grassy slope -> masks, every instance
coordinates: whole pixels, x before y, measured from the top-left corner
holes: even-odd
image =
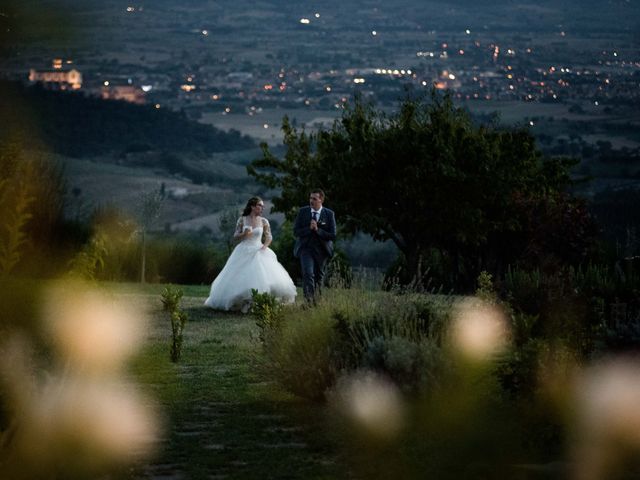
[[[189,315],[181,364],[173,364],[169,361],[170,329],[169,320],[161,309],[159,292],[163,286],[149,285],[133,295],[135,299],[148,305],[152,320],[148,344],[133,366],[134,375],[151,391],[160,404],[166,421],[165,437],[157,456],[152,462],[129,473],[128,478],[340,478],[344,478],[346,470],[339,457],[336,443],[324,431],[324,409],[291,397],[274,384],[266,381],[255,363],[260,348],[254,340],[256,329],[252,317],[214,312],[201,306],[209,287],[184,287],[186,295],[195,295],[183,298],[182,307]],[[118,291],[128,291],[127,285],[119,285]]]

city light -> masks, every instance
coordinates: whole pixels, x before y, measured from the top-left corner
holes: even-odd
[[[605,95],[610,99],[637,86],[635,74],[640,62],[623,62],[621,58],[627,50],[617,51],[622,45],[601,43],[606,49],[592,45],[590,63],[577,63],[579,58],[571,56],[573,46],[559,41],[539,47],[528,37],[497,37],[474,31],[470,26],[449,34],[436,30],[425,29],[423,43],[395,57],[380,51],[379,55],[353,65],[353,59],[310,67],[303,62],[296,65],[294,53],[290,59],[278,53],[278,44],[265,45],[264,55],[274,64],[257,68],[253,61],[244,59],[241,63],[228,53],[213,57],[204,64],[187,62],[183,64],[193,72],[187,75],[184,70],[156,76],[153,72],[101,71],[97,77],[102,94],[124,88],[136,89],[140,94],[153,92],[156,101],[161,101],[164,107],[176,108],[181,101],[218,102],[223,97],[234,100],[234,108],[254,114],[251,103],[266,101],[270,108],[283,104],[304,108],[308,105],[330,107],[333,103],[318,103],[324,93],[331,102],[338,102],[342,95],[353,94],[353,85],[367,85],[364,95],[386,95],[396,90],[407,81],[415,80],[416,85],[446,89],[456,98],[501,100],[527,102],[542,102],[553,99],[597,106]],[[73,62],[64,58],[53,58],[47,72],[29,74],[29,82],[51,82],[53,88],[68,89],[75,88],[61,74],[68,74]],[[380,36],[376,27],[384,28],[377,15],[362,18],[363,31],[351,30],[352,41],[356,43],[363,33],[374,37]],[[196,36],[195,44],[183,46],[190,55],[198,53],[200,36],[213,36],[214,32],[200,24],[200,28],[186,29]],[[307,25],[320,18],[320,12],[302,12],[304,17],[295,16],[289,19]],[[418,62],[414,69],[407,68],[411,61],[402,61],[412,54],[426,62]],[[398,65],[373,68],[366,66],[386,61],[398,61]],[[136,13],[142,10],[138,5],[124,3],[125,12]],[[148,68],[156,61],[149,54],[148,59],[141,59]],[[568,32],[555,30],[550,34],[566,36]],[[553,57],[562,63],[548,65]],[[331,55],[329,47],[325,50],[322,56]],[[308,35],[301,27],[296,33]],[[329,32],[317,31],[321,37]],[[360,47],[370,48],[366,41]],[[599,72],[591,66],[599,64]],[[563,93],[556,96],[555,89]],[[385,75],[379,79],[373,75]],[[616,68],[623,70],[617,75]]]

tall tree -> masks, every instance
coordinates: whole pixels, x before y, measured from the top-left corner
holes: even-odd
[[[449,95],[440,95],[434,90],[428,98],[406,99],[394,115],[386,115],[358,99],[329,130],[308,134],[292,127],[287,118],[283,120],[284,140],[287,150],[283,159],[277,158],[262,144],[263,157],[249,164],[248,173],[267,186],[281,189],[281,195],[273,200],[275,210],[283,212],[291,219],[295,207],[305,202],[310,187],[320,187],[326,191],[328,200],[337,213],[343,233],[366,232],[378,240],[392,240],[404,255],[409,274],[415,274],[421,259],[433,247],[446,254],[457,271],[466,270],[471,278],[481,268],[496,269],[500,263],[515,261],[527,247],[523,232],[531,228],[529,212],[522,212],[523,198],[545,198],[562,191],[570,184],[569,169],[573,160],[543,158],[531,134],[526,129],[500,129],[493,125],[475,125],[467,112],[455,107]]]

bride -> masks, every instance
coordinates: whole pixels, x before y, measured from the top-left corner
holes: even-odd
[[[284,268],[277,260],[276,254],[268,248],[272,241],[272,237],[269,222],[261,216],[264,205],[263,201],[258,197],[252,197],[248,201],[242,215],[237,221],[234,238],[241,240],[229,257],[224,267],[212,284],[210,293],[204,304],[215,309],[248,311],[251,301],[251,290],[255,289],[262,293],[267,292],[275,296],[280,301],[284,303],[293,303],[296,295],[296,288],[292,280]]]

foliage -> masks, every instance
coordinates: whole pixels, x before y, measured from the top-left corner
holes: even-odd
[[[293,310],[286,309],[280,326],[276,334],[270,337],[265,345],[263,369],[268,372],[287,390],[301,397],[316,401],[322,400],[327,389],[334,384],[339,373],[334,362],[333,346],[335,341],[335,335],[331,327],[332,323],[316,309],[309,309],[304,317],[287,313]]]
[[[439,270],[439,276],[441,280],[444,273],[444,263],[442,257],[439,252],[434,249],[430,249],[425,260],[421,255],[418,259],[417,265],[412,269],[408,268],[407,260],[404,254],[399,254],[394,263],[391,264],[385,273],[382,287],[387,290],[399,293],[416,292],[420,292],[424,293],[429,292],[433,293],[442,291],[443,283],[436,289],[433,283],[434,277],[433,272],[434,268]]]
[[[476,296],[483,301],[491,304],[497,302],[498,298],[497,293],[494,286],[491,274],[483,270],[478,276],[477,283]]]
[[[182,354],[183,336],[184,327],[188,318],[187,314],[185,312],[178,310],[170,312],[172,331],[172,342],[170,352],[171,361],[175,363],[179,362]]]
[[[339,375],[365,368],[379,372],[390,377],[404,390],[417,392],[435,387],[443,374],[445,362],[440,350],[449,309],[449,300],[445,297],[427,296],[422,294],[402,295],[385,292],[370,292],[353,289],[330,288],[324,293],[314,308],[298,306],[284,307],[279,313],[275,328],[270,329],[269,341],[264,344],[264,369],[291,392],[309,399],[320,400],[334,386]]]
[[[159,216],[164,198],[162,194],[162,190],[161,188],[155,191],[142,192],[140,199],[139,216],[138,220],[140,225],[140,231],[142,239],[141,246],[141,262],[140,277],[141,283],[145,283],[146,279],[146,233]]]
[[[292,218],[296,206],[302,204],[310,188],[318,185],[327,192],[327,198],[340,219],[341,228],[347,233],[366,232],[378,240],[392,240],[404,255],[410,278],[414,277],[418,261],[432,247],[444,252],[450,257],[458,285],[468,288],[481,269],[497,271],[526,253],[528,237],[525,232],[535,229],[550,230],[559,217],[552,215],[541,218],[540,222],[552,222],[549,226],[530,224],[536,219],[531,210],[540,202],[559,204],[559,194],[570,182],[568,172],[573,160],[542,158],[529,131],[522,129],[500,130],[490,125],[475,126],[465,111],[455,108],[449,95],[441,97],[434,91],[428,100],[407,98],[393,116],[386,116],[357,98],[330,130],[309,134],[297,131],[287,119],[283,119],[284,142],[288,150],[283,159],[276,158],[263,144],[263,156],[248,167],[248,173],[269,187],[281,189],[281,195],[273,199],[275,209]],[[553,251],[554,256],[567,253]]]
[[[102,244],[105,249],[103,258],[95,274],[96,278],[100,280],[133,280],[139,278],[139,265],[137,253],[137,241],[135,237],[136,225],[132,219],[116,209],[104,207],[95,210],[89,222],[91,226],[91,238],[90,243],[95,239],[103,239]]]
[[[99,271],[105,267],[105,258],[108,252],[106,244],[106,240],[103,235],[95,234],[84,248],[74,256],[70,262],[70,273],[81,277],[87,280],[96,280]]]
[[[137,105],[120,101],[107,101],[77,93],[49,91],[37,86],[25,87],[21,83],[2,81],[0,85],[0,97],[4,98],[0,106],[0,118],[12,118],[11,122],[0,133],[0,142],[16,132],[39,132],[44,143],[50,146],[57,153],[75,157],[100,154],[116,151],[124,151],[142,145],[153,145],[155,149],[170,152],[182,152],[207,153],[228,151],[254,147],[254,142],[249,137],[240,135],[237,131],[226,132],[188,119],[184,112],[175,112],[167,108],[157,109],[152,105]],[[167,168],[182,168],[178,165]]]
[[[273,336],[277,334],[282,322],[282,311],[283,307],[276,297],[268,292],[259,293],[256,289],[251,289],[252,301],[249,313],[255,317],[257,326],[259,330],[259,340],[264,344],[268,342]]]
[[[180,288],[175,289],[168,285],[162,293],[161,298],[163,305],[163,310],[169,313],[172,331],[172,342],[170,350],[170,355],[171,361],[175,363],[179,362],[182,354],[183,336],[184,327],[188,319],[188,315],[180,309],[179,304],[184,292]]]
[[[26,243],[28,238],[24,229],[28,221],[32,218],[32,214],[29,210],[29,206],[35,199],[30,193],[29,188],[22,182],[16,181],[17,185],[9,185],[10,179],[0,179],[0,209],[2,213],[2,240],[0,244],[0,273],[5,275],[11,272],[19,261],[21,256],[21,247]]]
[[[278,234],[274,236],[274,240],[272,243],[270,248],[276,253],[278,260],[289,273],[292,278],[301,278],[302,274],[301,275],[300,260],[294,257],[293,252],[295,242],[295,238],[293,234],[293,226],[291,221],[285,220]]]
[[[230,255],[233,249],[234,241],[233,235],[235,231],[237,221],[240,215],[236,209],[230,209],[222,212],[218,220],[218,225],[220,232],[220,236],[227,249],[227,254]]]
[[[63,218],[63,205],[66,186],[62,170],[47,154],[28,150],[25,141],[16,136],[0,143],[0,273],[7,274],[17,269],[23,271],[32,269],[41,274],[51,262],[41,262],[37,255],[50,253],[55,247],[60,247],[67,235],[66,228]]]
[[[179,306],[180,301],[183,296],[183,290],[179,288],[174,288],[170,286],[166,286],[161,294],[161,299],[163,306],[163,310],[166,312],[173,312],[177,310]]]
[[[146,244],[146,280],[153,282],[164,282],[178,284],[201,284],[210,283],[224,265],[225,252],[220,248],[212,244],[209,239],[194,235],[179,233],[166,235],[147,235]],[[105,251],[100,252],[102,260],[95,264],[95,275],[96,280],[121,281],[139,281],[140,275],[141,238],[136,235],[137,226],[133,220],[117,210],[109,208],[103,208],[95,211],[91,221],[91,239],[83,249],[83,255],[99,253],[92,250],[92,243],[100,238]]]
[[[344,288],[349,288],[352,286],[353,278],[353,271],[349,260],[345,253],[340,249],[336,248],[333,255],[328,261],[326,266],[325,281],[327,285],[334,286],[338,286]]]
[[[611,268],[604,265],[589,264],[576,268],[568,266],[551,271],[539,269],[530,270],[514,267],[508,269],[501,286],[501,299],[511,320],[513,346],[503,358],[497,374],[506,390],[522,397],[530,396],[538,388],[540,364],[548,357],[560,354],[577,364],[585,363],[602,355],[631,351],[636,352],[640,345],[638,325],[640,325],[640,277],[631,269],[625,272],[618,268]]]
[[[522,228],[518,235],[518,244],[522,249],[518,263],[531,267],[540,267],[550,270],[567,265],[579,265],[594,257],[596,250],[596,240],[599,235],[599,230],[584,200],[575,198],[565,192],[548,192],[542,196],[526,196],[518,195],[514,197],[514,202],[521,213]],[[505,242],[504,249],[508,252],[511,247]],[[515,256],[506,254],[506,258],[516,258]]]
[[[122,212],[109,207],[103,207],[95,210],[90,221],[84,228],[90,232],[89,238],[79,255],[72,260],[72,265],[91,263],[95,278],[100,280],[119,281],[140,280],[141,268],[140,260],[143,249],[142,237],[136,236],[137,224],[129,217]],[[145,261],[146,279],[153,282],[161,281],[182,284],[196,284],[209,283],[221,268],[225,258],[224,252],[202,236],[183,232],[145,235],[146,255]],[[96,257],[99,252],[101,258]]]
[[[618,251],[618,256],[640,256],[640,243],[636,235],[631,233],[640,231],[640,211],[637,207],[640,203],[640,191],[636,188],[617,188],[603,191],[596,194],[590,202],[589,208],[593,213],[602,229],[604,237],[614,245]]]

